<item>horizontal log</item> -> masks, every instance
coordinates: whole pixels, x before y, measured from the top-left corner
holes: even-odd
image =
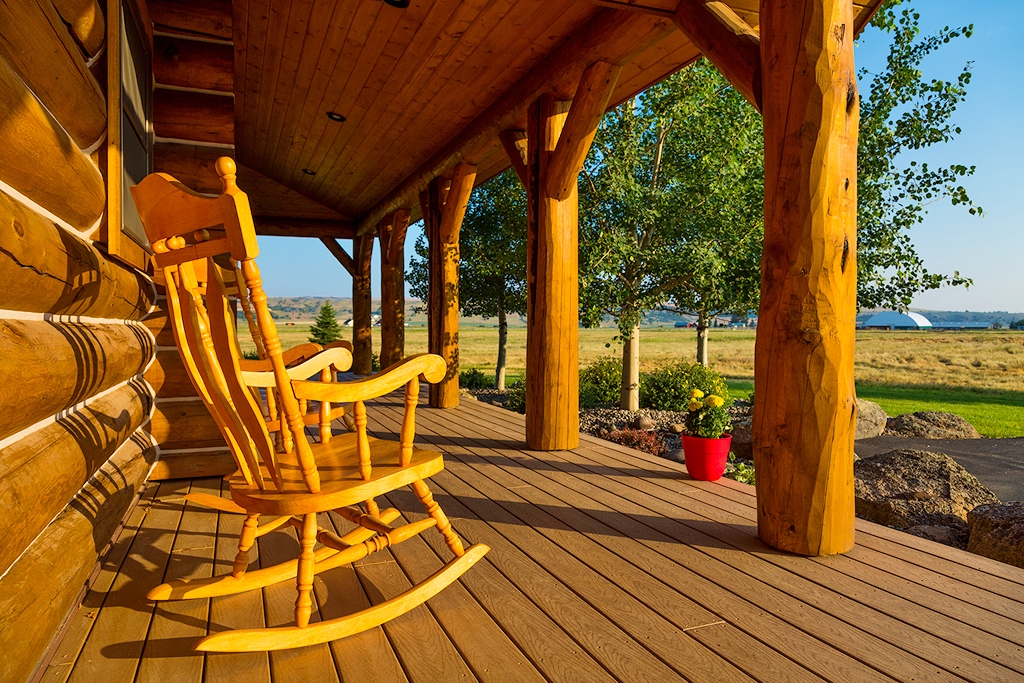
[[[222,188],[220,180],[215,170],[215,163],[218,157],[231,154],[230,150],[222,148],[171,142],[155,142],[153,150],[153,168],[155,172],[167,173],[189,188],[197,192],[211,194],[219,194]]]
[[[154,92],[154,132],[158,137],[205,142],[234,144],[234,101],[232,96],[174,90],[158,87]]]
[[[39,99],[62,125],[79,147],[84,149],[92,146],[104,135],[106,128],[106,107],[104,95],[87,67],[82,54],[50,0],[24,0],[17,2],[0,2],[0,53],[20,75]]]
[[[346,221],[324,221],[311,219],[253,216],[254,223],[257,235],[319,238],[324,239],[353,239],[355,235],[355,229],[353,223]]]
[[[155,453],[144,436],[137,433],[124,443],[34,541],[0,581],[0,621],[4,626],[0,631],[0,681],[27,681],[45,652],[48,645],[79,596],[99,558],[142,487]]]
[[[186,369],[176,348],[157,351],[155,362],[147,370],[144,377],[153,388],[157,396],[164,398],[196,397],[198,395],[189,377]]]
[[[169,450],[201,448],[227,447],[224,439],[215,422],[202,402],[198,398],[193,401],[172,401],[168,402],[158,401],[151,421],[146,428],[161,448]]]
[[[139,427],[148,415],[153,399],[145,383],[136,381],[88,404],[83,408],[28,436],[0,451],[0,506],[5,512],[4,544],[0,546],[0,576],[85,483]]]
[[[0,179],[28,198],[75,228],[83,230],[90,228],[97,222],[105,207],[105,186],[99,170],[78,148],[61,126],[53,119],[4,59],[0,58],[0,141],[4,161],[0,166]]]
[[[157,35],[154,39],[153,72],[155,84],[195,88],[232,93],[234,80],[233,69],[234,50],[231,45],[194,40],[184,36]]]
[[[142,322],[150,331],[154,335],[158,347],[174,347],[176,343],[172,327],[168,316],[166,299],[162,299],[157,302],[152,313]]]
[[[202,2],[195,2],[191,0],[150,0],[147,4],[156,30],[190,35],[228,40],[232,40],[232,6],[230,0],[206,0]]]
[[[105,38],[105,23],[102,10],[97,0],[53,0],[53,5],[63,20],[70,28],[72,34],[85,53],[91,57],[97,54],[104,44]]]
[[[115,263],[88,242],[75,236],[5,194],[0,193],[0,288],[0,309],[118,319],[139,319],[146,315],[153,303],[154,293],[152,285],[139,273]]]
[[[229,451],[171,454],[162,455],[153,468],[149,478],[150,481],[159,481],[171,479],[188,479],[206,477],[221,477],[233,473],[237,470],[237,466]]]
[[[151,337],[143,330],[131,325],[104,324],[98,325],[34,321],[0,320],[0,374],[4,379],[0,389],[0,439],[87,399],[138,374],[150,360],[154,351]]]

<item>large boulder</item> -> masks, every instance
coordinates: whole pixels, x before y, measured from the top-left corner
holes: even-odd
[[[1019,567],[1024,568],[1024,502],[1011,502],[979,505],[968,513],[969,536],[968,551]]]
[[[979,505],[998,502],[997,497],[961,466],[946,454],[906,449],[902,449],[854,462],[856,516],[881,524],[906,530],[917,527],[917,534],[937,540],[947,534],[921,527],[949,527],[949,536],[961,548],[966,538],[968,512]]]
[[[981,438],[980,433],[969,423],[963,418],[954,414],[945,412],[923,411],[909,414],[903,414],[895,418],[888,420],[886,431],[895,435],[921,438],[938,439],[974,439]]]
[[[857,398],[857,418],[855,434],[855,439],[864,439],[880,436],[885,430],[888,416],[878,403]]]

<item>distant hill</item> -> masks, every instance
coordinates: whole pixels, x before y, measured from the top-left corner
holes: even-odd
[[[935,310],[911,308],[913,312],[921,314],[933,323],[964,322],[979,322],[1000,323],[1005,327],[1011,323],[1024,318],[1024,312],[1015,312],[1000,311],[986,312]],[[862,323],[882,309],[875,310],[862,310],[857,318],[858,323]]]

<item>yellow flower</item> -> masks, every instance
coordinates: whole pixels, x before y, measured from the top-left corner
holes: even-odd
[[[691,399],[699,399],[704,397],[704,393],[701,390],[697,389],[693,389],[691,392]]]
[[[690,411],[695,411],[701,408],[702,406],[701,402],[695,400],[691,400],[688,406]]]
[[[709,395],[705,400],[705,404],[712,408],[716,408],[721,407],[724,403],[724,399],[718,396],[714,395]]]

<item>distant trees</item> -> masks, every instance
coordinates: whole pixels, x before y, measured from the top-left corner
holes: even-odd
[[[509,169],[473,191],[460,234],[459,297],[460,310],[466,315],[477,315],[498,320],[498,345],[495,369],[495,388],[505,389],[508,330],[508,315],[526,315],[526,195],[513,171]],[[427,242],[422,234],[415,243],[415,253],[408,276],[411,294],[423,300],[427,298]]]
[[[320,308],[314,323],[311,327],[309,341],[323,345],[341,339],[342,334],[342,330],[337,321],[335,312],[329,301],[325,301]]]
[[[928,271],[910,239],[909,229],[923,221],[928,205],[948,197],[954,205],[966,205],[970,214],[981,214],[981,207],[974,205],[960,181],[974,173],[975,167],[957,164],[936,168],[913,160],[906,162],[906,154],[951,140],[962,131],[951,120],[958,104],[965,100],[973,63],[969,62],[954,80],[925,79],[920,68],[925,58],[953,39],[972,36],[973,25],[956,28],[945,27],[932,35],[920,37],[919,14],[911,8],[896,12],[901,0],[888,0],[870,22],[892,40],[884,70],[874,75],[862,68],[859,75],[861,83],[870,82],[868,93],[861,101],[858,164],[858,306],[864,308],[890,308],[907,311],[915,294],[947,285],[968,286],[972,282],[955,271],[949,276]]]

